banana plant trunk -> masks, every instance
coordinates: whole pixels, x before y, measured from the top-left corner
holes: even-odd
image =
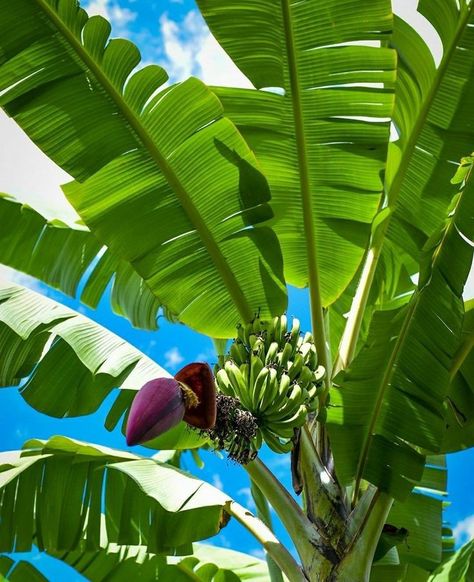
[[[380,536],[393,502],[391,497],[382,493],[377,493],[375,499],[368,512],[365,521],[361,525],[360,531],[354,536],[351,542],[344,547],[344,543],[339,540],[337,531],[332,539],[328,539],[332,548],[342,547],[340,551],[332,554],[325,552],[325,557],[321,560],[321,550],[315,548],[312,556],[304,557],[303,562],[304,576],[311,582],[369,582],[373,559]],[[346,522],[349,530],[351,526],[351,515]]]

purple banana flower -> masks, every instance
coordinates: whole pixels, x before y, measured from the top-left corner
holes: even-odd
[[[131,446],[151,440],[175,426],[183,419],[190,425],[203,429],[208,429],[214,426],[216,419],[216,394],[214,380],[210,367],[203,363],[192,363],[181,369],[174,378],[160,378],[149,381],[140,390],[133,401],[130,411],[126,429],[126,443]]]
[[[185,402],[181,386],[178,381],[173,378],[158,378],[148,382],[140,389],[132,403],[126,429],[126,437],[127,445],[131,446],[148,441],[160,435],[179,423],[183,419],[185,411]]]

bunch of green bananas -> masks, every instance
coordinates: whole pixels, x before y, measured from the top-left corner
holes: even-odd
[[[251,447],[258,451],[264,440],[273,451],[283,453],[291,450],[294,429],[302,426],[307,418],[307,414],[316,410],[324,369],[318,366],[316,350],[311,333],[301,334],[299,319],[293,319],[290,331],[286,315],[281,315],[270,322],[266,322],[257,317],[248,325],[238,327],[238,336],[231,345],[229,352],[220,366],[216,366],[215,373],[218,391],[239,401],[243,409],[248,410],[255,417],[258,428]]]

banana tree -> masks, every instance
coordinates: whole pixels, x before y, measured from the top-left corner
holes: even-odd
[[[251,89],[209,87],[195,78],[167,86],[167,73],[156,64],[139,68],[140,52],[128,39],[109,39],[111,27],[103,17],[89,17],[76,0],[15,0],[0,0],[0,105],[39,147],[73,178],[62,190],[82,220],[70,225],[59,216],[50,220],[5,192],[0,198],[0,261],[94,307],[107,295],[114,311],[141,328],[156,332],[158,312],[216,340],[215,377],[197,378],[186,368],[174,377],[131,345],[79,313],[14,283],[0,285],[0,385],[18,386],[23,399],[38,412],[59,418],[92,414],[112,392],[116,397],[104,422],[109,431],[120,425],[127,438],[162,452],[152,458],[59,437],[28,440],[21,451],[1,453],[0,473],[0,573],[12,580],[43,575],[7,554],[37,549],[69,564],[90,580],[138,578],[172,580],[299,580],[377,581],[470,579],[472,543],[454,555],[452,532],[443,522],[446,470],[444,454],[474,445],[473,306],[463,301],[463,291],[473,257],[474,215],[473,139],[474,135],[474,4],[466,0],[420,0],[417,9],[439,35],[443,52],[437,65],[429,46],[412,24],[393,14],[390,0],[239,1],[198,0],[198,6],[217,40],[255,87]],[[224,451],[247,472],[257,509],[256,516],[226,494],[179,468],[180,453],[202,447]],[[268,562],[196,543],[218,533],[233,518],[262,543]],[[299,321],[286,318],[287,286],[307,287],[311,329],[301,331]],[[263,445],[279,455],[290,455],[293,491],[288,491],[259,457]],[[296,551],[292,553],[274,534],[269,505],[288,532]]]

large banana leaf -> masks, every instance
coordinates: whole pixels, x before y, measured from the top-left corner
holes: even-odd
[[[268,580],[268,569],[264,561],[242,553],[203,544],[194,544],[192,556],[177,557],[152,554],[143,546],[122,546],[114,544],[106,544],[102,549],[93,552],[85,547],[67,552],[47,552],[55,557],[69,564],[91,582],[104,582],[113,578],[114,582],[127,582],[131,580],[160,580],[160,582],[194,582],[198,580],[205,582],[223,582],[254,581],[264,582]]]
[[[137,390],[150,379],[169,376],[168,372],[125,341],[82,315],[34,292],[15,285],[0,282],[0,386],[13,386],[26,379],[20,389],[22,397],[38,411],[56,417],[88,415],[95,411],[114,388],[120,387],[121,391],[110,411],[106,424],[108,429],[113,429],[129,407]],[[205,439],[189,429],[185,423],[181,423],[174,430],[153,441],[151,446],[159,448],[192,448],[204,443]]]
[[[224,106],[226,113],[237,125],[254,151],[270,183],[275,217],[273,225],[282,246],[287,281],[297,286],[310,285],[315,293],[320,293],[323,306],[331,304],[349,283],[358,268],[369,236],[370,226],[379,203],[389,134],[387,118],[391,115],[393,98],[390,88],[395,80],[395,52],[389,49],[370,45],[370,41],[388,41],[392,25],[391,5],[387,0],[360,2],[353,0],[307,0],[300,2],[261,0],[245,0],[238,2],[222,2],[218,0],[197,0],[198,4],[214,35],[236,64],[257,88],[279,87],[281,94],[264,91],[225,88],[215,89]]]
[[[416,287],[409,273],[416,272],[413,267],[414,262],[407,254],[403,252],[390,241],[386,241],[382,251],[381,256],[370,291],[364,311],[359,337],[358,349],[362,346],[367,338],[373,313],[376,309],[380,309],[395,302],[400,305],[409,301],[411,294]],[[347,320],[347,315],[350,311],[357,289],[362,269],[359,269],[352,281],[336,302],[331,305],[329,312],[331,345],[339,346]]]
[[[0,580],[8,582],[48,582],[46,578],[29,562],[22,560],[16,561],[9,557],[4,555],[0,557]]]
[[[223,108],[215,96],[199,80],[191,79],[156,94],[168,77],[160,67],[152,65],[130,74],[141,59],[137,48],[127,40],[108,40],[110,25],[100,17],[89,18],[74,0],[18,0],[13,11],[9,0],[0,0],[0,105],[51,158],[78,181],[66,187],[67,195],[95,236],[116,255],[130,263],[162,303],[188,325],[215,337],[232,337],[238,320],[250,320],[257,311],[266,317],[285,311],[287,293],[283,282],[281,254],[276,236],[268,227],[260,225],[271,216],[268,185],[255,166],[254,156],[233,124],[223,116]]]
[[[474,182],[471,178],[453,200],[452,211],[443,226],[426,247],[417,290],[405,308],[381,310],[375,314],[367,341],[347,373],[336,379],[340,384],[339,389],[332,391],[328,421],[338,474],[345,483],[355,478],[357,491],[362,477],[402,500],[421,476],[424,459],[419,450],[439,452],[446,425],[444,401],[448,393],[452,363],[460,344],[464,309],[462,298],[463,288],[472,262],[473,250],[470,240],[474,239]]]
[[[429,582],[469,582],[473,579],[474,573],[474,539],[468,542],[453,555],[447,562],[442,564],[429,578]]]
[[[232,500],[219,490],[175,468],[152,459],[60,437],[53,437],[49,441],[31,440],[26,443],[24,452],[0,453],[0,552],[29,551],[34,543],[39,549],[57,552],[74,550],[83,538],[88,550],[100,550],[102,540],[121,545],[144,545],[151,553],[180,554],[192,553],[191,542],[215,535],[228,521],[226,506]]]
[[[85,285],[81,293],[81,300],[92,307],[96,307],[112,279],[111,299],[112,307],[115,312],[128,318],[134,326],[152,330],[157,329],[157,314],[160,304],[143,280],[129,264],[113,255],[110,250],[103,247],[84,224],[69,225],[58,218],[48,220],[34,209],[21,203],[10,196],[0,194],[0,222],[2,226],[0,233],[0,263],[26,273],[71,296],[76,296],[81,280]]]
[[[403,580],[411,580],[406,574],[411,570],[417,573],[413,580],[422,581],[427,579],[431,571],[435,570],[441,562],[445,560],[450,552],[445,551],[446,540],[445,535],[449,535],[449,530],[442,525],[443,499],[446,495],[447,483],[447,473],[445,460],[443,456],[429,456],[422,477],[418,485],[406,500],[395,502],[387,519],[388,524],[397,531],[404,530],[404,535],[396,543],[385,557],[375,562],[372,569],[371,582],[397,582]],[[396,537],[396,533],[382,533],[382,539],[386,544],[390,544],[390,537]]]
[[[465,304],[465,315],[463,329],[463,340],[456,358],[460,360],[456,365],[457,369],[452,372],[456,372],[452,380],[446,401],[447,427],[442,446],[442,452],[454,452],[474,446],[474,353],[472,349],[474,345],[474,299]]]
[[[391,145],[387,168],[388,180],[388,202],[395,210],[388,229],[390,238],[417,258],[426,239],[435,231],[455,191],[446,187],[452,174],[453,162],[472,151],[474,139],[474,118],[471,110],[474,96],[474,4],[463,0],[420,0],[418,10],[433,26],[439,35],[443,46],[443,56],[437,68],[425,42],[411,26],[399,18],[395,18],[392,45],[398,52],[398,75],[394,116],[394,120],[401,138]]]

